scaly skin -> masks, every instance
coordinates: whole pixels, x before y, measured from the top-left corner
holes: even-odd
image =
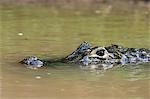
[[[66,57],[66,62],[77,63],[79,63],[83,65],[91,65],[110,64],[119,64],[123,65],[131,63],[135,64],[149,62],[150,60],[150,50],[143,48],[127,48],[117,45],[112,45],[105,47],[91,47],[91,45],[86,42],[84,42],[71,54]],[[90,45],[90,46],[87,47],[87,45]],[[86,50],[81,50],[84,49]],[[86,46],[83,46],[84,45]]]
[[[106,68],[104,69],[111,68],[116,65],[120,64],[121,65],[131,64],[136,64],[150,62],[150,51],[149,49],[141,48],[129,48],[123,47],[119,45],[114,45],[114,44],[109,46],[103,47],[92,47],[90,43],[86,42],[83,42],[74,52],[64,58],[63,59],[54,61],[54,63],[55,62],[70,63],[79,64],[83,66],[93,66],[97,67],[101,66]],[[29,66],[34,68],[41,67],[45,64],[52,63],[53,61],[47,61],[41,60],[34,56],[30,56],[22,60],[20,63],[25,64]]]

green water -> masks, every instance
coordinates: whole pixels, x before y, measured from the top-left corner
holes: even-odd
[[[129,65],[125,67],[121,67],[112,69],[107,71],[99,72],[92,70],[83,70],[78,66],[59,63],[52,64],[49,66],[41,69],[35,70],[31,70],[20,64],[17,62],[21,60],[26,56],[34,55],[46,59],[55,59],[64,57],[72,52],[80,43],[84,41],[88,41],[92,44],[101,46],[108,45],[113,43],[122,45],[128,47],[146,48],[150,48],[149,14],[148,10],[143,8],[136,8],[125,11],[119,10],[103,10],[99,13],[85,11],[63,10],[59,10],[46,7],[42,7],[38,6],[37,7],[31,6],[26,7],[24,6],[12,6],[8,7],[0,6],[0,19],[1,17],[0,26],[0,38],[1,60],[0,58],[1,66],[0,76],[1,86],[1,98],[6,99],[147,99],[150,97],[149,90],[149,63],[144,64],[135,66]],[[22,33],[23,35],[18,35],[18,33]]]

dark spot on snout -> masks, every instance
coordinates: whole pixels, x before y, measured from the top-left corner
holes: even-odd
[[[100,56],[104,56],[105,52],[105,50],[103,49],[99,50],[95,53]]]

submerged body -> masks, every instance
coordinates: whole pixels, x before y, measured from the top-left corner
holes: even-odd
[[[97,68],[101,68],[102,67],[104,69],[111,68],[116,65],[136,64],[145,63],[150,61],[150,50],[143,48],[128,48],[117,45],[112,45],[104,47],[93,47],[87,42],[83,42],[74,52],[61,60],[61,62],[70,63],[79,64],[83,66],[93,66]],[[46,62],[41,60],[36,57],[30,57],[26,58],[20,63],[28,65],[34,68],[43,66]],[[59,61],[60,63],[60,60]]]

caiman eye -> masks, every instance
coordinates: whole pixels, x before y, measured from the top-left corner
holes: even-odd
[[[105,52],[105,50],[103,49],[99,50],[95,53],[100,56],[104,56]]]

